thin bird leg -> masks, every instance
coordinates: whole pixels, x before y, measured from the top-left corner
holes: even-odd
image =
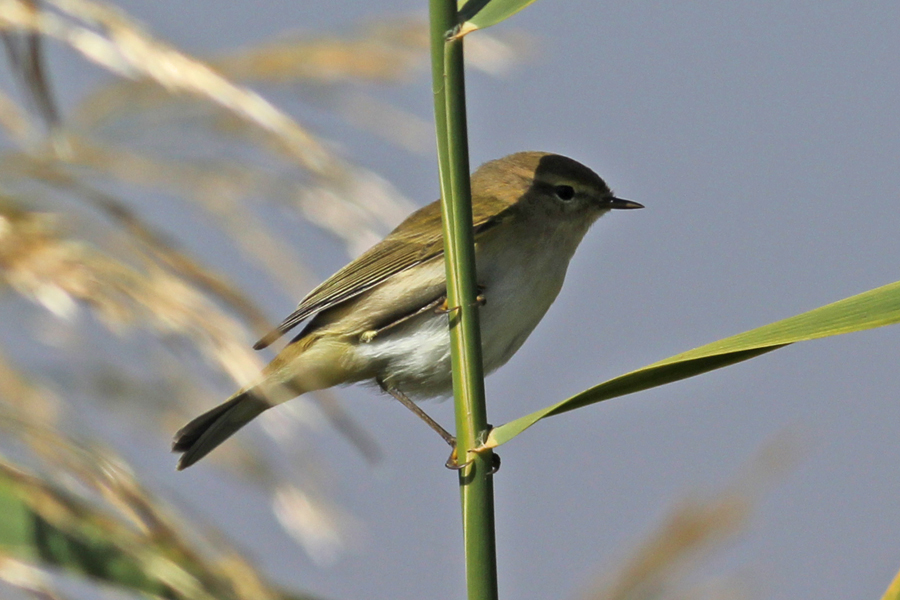
[[[435,310],[436,313],[441,314],[447,314],[459,310],[459,307],[449,308],[447,303],[446,296]],[[486,305],[486,298],[484,294],[485,286],[481,285],[477,285],[477,289],[478,293],[476,297],[474,305],[480,307]]]
[[[425,312],[433,309],[437,310],[438,307],[446,303],[446,296],[440,296],[431,302],[420,308],[378,329],[370,330],[363,332],[360,336],[360,340],[364,343],[368,343],[372,341],[378,336],[387,331]]]
[[[445,466],[450,469],[459,470],[468,465],[472,461],[462,464],[458,464],[457,453],[457,445],[456,438],[433,419],[407,396],[402,392],[395,388],[387,386],[383,381],[377,379],[378,385],[416,415],[438,434],[452,449],[450,457],[446,461]]]
[[[397,400],[421,419],[431,428],[440,435],[443,440],[452,447],[455,448],[457,439],[433,419],[407,396],[398,389],[386,386],[383,382],[379,380],[379,384],[383,390],[391,395]]]

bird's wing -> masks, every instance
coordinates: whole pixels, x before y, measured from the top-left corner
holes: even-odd
[[[443,254],[443,240],[441,226],[440,202],[434,202],[413,213],[383,240],[341,269],[309,293],[292,313],[276,328],[267,334],[253,346],[258,350],[266,347],[303,321],[315,314],[344,302],[378,285],[398,273]],[[476,236],[497,225],[510,215],[512,209],[508,203],[493,197],[473,208],[473,224]]]

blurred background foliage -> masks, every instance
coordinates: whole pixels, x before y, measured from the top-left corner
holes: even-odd
[[[298,299],[316,282],[306,264],[310,252],[289,235],[298,224],[310,223],[342,241],[351,256],[377,241],[414,207],[388,181],[348,160],[312,117],[302,124],[245,85],[286,90],[325,125],[331,119],[378,134],[407,151],[423,153],[433,148],[432,126],[374,95],[380,89],[418,78],[428,64],[425,22],[410,17],[366,23],[344,36],[289,37],[200,59],[158,40],[113,5],[64,0],[0,2],[0,24],[13,85],[0,92],[0,126],[4,130],[0,163],[0,280],[3,284],[0,371],[0,425],[4,430],[0,468],[0,579],[38,597],[60,597],[79,589],[65,573],[163,598],[296,598],[274,588],[211,527],[179,511],[170,499],[150,492],[116,449],[136,428],[151,433],[163,445],[180,425],[256,374],[263,362],[249,347],[272,324],[253,296],[201,257],[199,239],[216,238],[215,251],[229,253],[268,285]],[[276,464],[265,458],[252,434],[225,448],[213,460],[265,494],[282,525],[315,558],[323,560],[340,544],[341,530],[352,518],[334,504],[323,484],[330,468],[294,433],[310,420],[308,403],[286,411],[268,432],[288,458]],[[47,43],[57,44],[113,75],[75,106],[60,106],[53,92],[53,66],[45,59]],[[317,395],[318,410],[370,461],[378,460],[378,449],[368,432],[352,421],[331,393]],[[513,46],[487,37],[482,52],[475,51],[473,65],[489,71],[505,68]],[[130,424],[118,431],[109,415]]]
[[[413,207],[387,180],[351,162],[327,129],[353,126],[380,135],[405,152],[432,152],[432,126],[379,97],[380,90],[425,76],[427,60],[425,23],[409,17],[366,23],[344,36],[290,37],[198,59],[164,43],[113,6],[78,0],[0,1],[0,24],[11,76],[0,94],[0,279],[3,289],[0,319],[0,576],[10,593],[33,597],[301,598],[274,586],[202,515],[190,514],[176,495],[142,483],[140,457],[123,458],[135,431],[164,445],[178,427],[254,375],[263,363],[250,344],[271,326],[269,315],[258,305],[259,291],[239,288],[228,274],[209,265],[232,262],[253,273],[258,285],[298,299],[316,282],[308,265],[316,247],[291,235],[299,227],[313,226],[340,240],[352,256],[378,240]],[[327,562],[341,547],[355,520],[328,495],[331,468],[302,434],[324,416],[368,461],[378,461],[379,450],[371,435],[345,412],[335,394],[321,393],[310,403],[293,402],[277,418],[221,447],[210,459],[265,497],[282,526],[315,561]],[[681,506],[617,573],[585,593],[588,598],[735,597],[733,585],[683,585],[676,565],[729,538],[747,520],[747,497],[733,491]],[[53,65],[44,58],[48,42],[110,72],[109,78],[75,106],[60,106],[53,92]],[[494,75],[524,55],[520,39],[477,35],[466,40],[470,66]],[[252,89],[289,96],[295,104],[290,116]],[[260,449],[274,442],[277,454]],[[209,261],[209,241],[218,261]]]

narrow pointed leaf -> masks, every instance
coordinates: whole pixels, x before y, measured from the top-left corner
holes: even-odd
[[[456,37],[460,37],[478,29],[482,29],[497,24],[523,9],[536,0],[469,0],[460,4],[459,18],[460,24]]]
[[[557,404],[535,412],[493,429],[484,445],[492,448],[507,442],[541,419],[612,398],[656,387],[750,359],[792,343],[880,327],[900,322],[900,282],[895,282],[834,303],[724,339],[700,347],[604,382]]]

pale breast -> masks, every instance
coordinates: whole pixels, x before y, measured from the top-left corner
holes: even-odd
[[[502,231],[502,236],[486,235],[479,242],[476,252],[478,267],[478,284],[484,287],[485,305],[479,310],[485,373],[492,372],[507,362],[521,346],[546,313],[561,289],[569,262],[587,227],[580,227],[581,231],[538,231],[518,232],[512,228]],[[452,391],[450,369],[450,343],[447,315],[429,311],[403,323],[368,342],[357,344],[354,359],[375,365],[379,377],[389,385],[394,386],[413,397],[423,398],[449,395]]]
[[[493,260],[480,262],[485,263],[484,268],[479,268],[479,277],[485,287],[486,302],[481,311],[483,358],[486,372],[491,372],[506,363],[525,341],[543,317],[556,298],[564,282],[566,271],[574,249],[570,251],[567,244],[560,245],[554,236],[548,236],[524,247],[486,248]]]

